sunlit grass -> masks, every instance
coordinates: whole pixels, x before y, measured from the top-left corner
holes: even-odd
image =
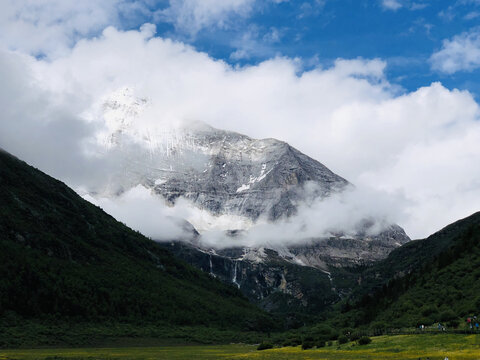
[[[361,346],[353,342],[339,346],[335,343],[322,349],[303,350],[299,347],[287,347],[261,351],[257,351],[255,346],[238,344],[210,346],[185,346],[105,348],[56,349],[0,350],[0,360],[13,359],[24,360],[43,359],[88,359],[111,359],[133,360],[142,359],[146,360],[153,359],[278,359],[336,359],[340,360],[359,359],[419,359],[442,360],[447,356],[452,360],[469,360],[480,359],[480,335],[459,335],[451,334],[425,335],[416,335],[381,336],[373,338],[372,344]]]

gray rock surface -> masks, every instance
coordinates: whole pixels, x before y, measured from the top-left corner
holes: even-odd
[[[200,250],[199,248],[182,242],[164,243],[166,248],[180,258],[220,280],[237,286],[248,299],[268,311],[285,315],[295,313],[297,320],[302,321],[303,316],[320,312],[340,299],[328,272],[312,267],[299,265],[270,249],[250,249],[240,248],[228,249],[221,252]]]
[[[339,236],[335,237],[313,239],[306,243],[298,245],[290,246],[289,250],[294,256],[297,261],[309,266],[327,270],[333,267],[349,267],[370,264],[376,261],[386,258],[391,251],[409,241],[408,237],[402,228],[397,225],[391,225],[378,234],[374,235],[358,234],[354,237]]]
[[[208,210],[215,215],[229,214],[245,216],[254,221],[264,214],[272,221],[284,216],[289,216],[295,213],[298,202],[304,200],[303,186],[310,181],[317,185],[314,196],[326,197],[333,192],[342,190],[349,182],[332,172],[319,162],[308,157],[286,143],[273,139],[256,140],[240,134],[215,129],[204,126],[193,133],[189,134],[191,141],[202,155],[208,154],[207,162],[199,169],[186,167],[179,171],[162,174],[160,184],[153,186],[155,191],[173,204],[178,197],[185,197],[200,207]]]

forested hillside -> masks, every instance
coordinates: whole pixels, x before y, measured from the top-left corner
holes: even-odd
[[[102,324],[117,322],[136,324],[153,324],[157,326],[207,326],[225,329],[250,330],[267,330],[272,324],[270,317],[247,301],[236,288],[224,284],[178,260],[162,247],[120,223],[97,207],[84,200],[64,184],[31,167],[7,153],[0,151],[0,320],[0,333],[12,319],[37,320],[41,322],[86,322]]]
[[[343,314],[337,318],[337,321],[358,326],[369,324],[373,327],[396,327],[413,326],[438,322],[447,323],[452,327],[457,326],[461,318],[480,314],[480,213],[476,213],[448,226],[424,240],[414,241],[392,252],[387,259],[364,271],[360,278],[363,285],[356,290],[357,298],[346,302],[342,309]]]

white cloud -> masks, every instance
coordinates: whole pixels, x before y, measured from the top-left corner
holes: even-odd
[[[471,71],[480,67],[480,29],[477,28],[470,31],[455,36],[451,39],[445,39],[441,49],[433,54],[430,59],[433,69],[449,74],[452,74],[459,71]]]
[[[194,235],[193,230],[180,216],[178,218],[179,210],[166,205],[164,200],[156,196],[152,196],[151,191],[139,185],[130,189],[117,198],[111,198],[93,197],[87,194],[84,198],[100,207],[105,211],[135,230],[139,231],[157,241],[188,240],[192,240]]]
[[[281,40],[282,36],[283,35],[281,30],[277,28],[273,27],[271,27],[269,32],[268,32],[263,36],[263,40],[268,43],[277,43]]]
[[[278,43],[283,35],[283,30],[273,27],[269,30],[265,32],[264,30],[254,25],[250,25],[244,33],[239,37],[231,41],[231,46],[237,49],[230,54],[230,59],[235,60],[248,59],[254,57],[259,57],[266,58],[275,56],[275,51],[271,44]]]
[[[476,11],[472,11],[468,13],[464,16],[464,19],[468,20],[472,20],[479,17],[480,16],[480,12]]]
[[[198,241],[207,247],[222,248],[235,246],[252,247],[270,246],[275,248],[309,241],[313,238],[326,237],[341,233],[347,236],[355,236],[360,229],[374,235],[392,223],[392,219],[404,215],[402,209],[407,204],[405,199],[400,196],[394,197],[384,192],[375,191],[368,188],[351,188],[340,194],[336,194],[324,200],[316,199],[300,205],[295,216],[272,223],[261,219],[255,223],[243,217],[232,215],[215,216],[205,210],[199,209],[188,201],[180,199],[174,207],[167,206],[164,200],[139,184],[115,198],[95,197],[84,195],[85,199],[99,206],[117,219],[157,241],[170,241],[176,239],[187,241]],[[201,236],[195,240],[192,228],[182,219],[186,219],[200,231]],[[244,229],[244,231],[232,237],[225,236],[225,230]],[[365,220],[376,219],[377,223],[370,228],[364,229]],[[307,184],[305,191],[314,191],[315,184]]]
[[[410,10],[421,10],[429,6],[429,4],[427,3],[415,3],[415,2],[410,5]]]
[[[240,132],[257,138],[272,137],[284,140],[323,163],[358,186],[389,193],[401,204],[401,211],[393,211],[390,217],[404,227],[413,238],[425,236],[445,225],[478,209],[480,174],[475,164],[480,163],[479,106],[468,92],[448,89],[436,83],[406,94],[399,94],[395,86],[390,85],[384,75],[385,63],[380,60],[337,60],[332,67],[302,71],[302,61],[297,59],[274,58],[254,66],[232,67],[182,43],[160,38],[152,38],[153,26],[144,26],[141,31],[121,32],[109,27],[99,38],[80,41],[69,54],[54,61],[27,59],[21,64],[10,54],[4,54],[10,65],[1,65],[5,76],[12,76],[0,93],[5,115],[0,122],[0,139],[2,146],[37,166],[77,186],[86,181],[79,173],[93,174],[92,170],[82,171],[91,162],[69,162],[72,166],[64,168],[69,150],[61,151],[53,139],[67,139],[76,146],[72,153],[81,154],[81,149],[91,150],[93,145],[88,141],[103,125],[103,119],[95,115],[99,98],[124,86],[134,88],[137,95],[151,98],[151,105],[145,116],[138,119],[138,126],[148,127],[158,123],[167,124],[189,120],[201,120],[217,127]],[[36,132],[36,121],[42,122],[52,116],[59,121],[58,132]],[[95,169],[107,174],[110,162],[103,164],[98,160]],[[75,121],[89,114],[87,125]],[[35,82],[35,88],[25,92],[23,87]],[[43,147],[54,148],[45,159]],[[77,123],[80,131],[70,128]],[[16,134],[17,127],[24,131]]]
[[[401,8],[405,8],[412,11],[421,10],[422,10],[429,6],[429,4],[425,2],[421,1],[420,2],[416,2],[409,0],[381,0],[381,5],[384,10],[396,11],[400,9]]]
[[[408,202],[405,198],[378,191],[365,187],[352,187],[339,194],[335,194],[325,199],[316,199],[307,203],[300,204],[297,214],[289,218],[273,223],[261,220],[243,232],[234,237],[227,238],[222,231],[208,231],[202,234],[200,241],[207,246],[218,247],[230,247],[235,246],[258,247],[264,246],[276,248],[310,241],[315,238],[324,237],[329,237],[340,234],[344,236],[355,236],[362,230],[371,235],[376,235],[395,220],[401,219],[404,215],[402,208],[404,208]],[[375,219],[375,224],[367,230],[364,226],[365,221]],[[313,189],[308,189],[308,183],[305,192]]]
[[[255,0],[224,0],[220,1],[214,0],[170,0],[168,8],[158,12],[159,18],[165,21],[173,23],[177,31],[187,34],[194,37],[200,30],[210,27],[224,28],[229,26],[229,22],[232,17],[244,17],[250,14]]]
[[[112,0],[104,0],[100,1],[92,0],[2,0],[0,4],[0,44],[5,48],[30,53],[35,55],[55,57],[67,53],[70,47],[83,37],[95,35],[109,25],[119,24],[119,16],[123,17],[125,21],[139,13],[146,13],[147,11],[142,1]]]
[[[125,27],[136,26],[147,18],[172,23],[178,33],[194,37],[200,30],[211,27],[226,28],[232,24],[231,20],[249,16],[252,11],[255,0],[169,0],[167,8],[156,10],[151,9],[151,1],[147,0],[39,0],[5,0],[0,2],[0,47],[28,53],[36,56],[53,58],[65,55],[76,42],[84,38],[98,35],[108,26]]]
[[[384,9],[391,10],[395,11],[403,7],[403,4],[398,0],[382,0],[381,4]]]

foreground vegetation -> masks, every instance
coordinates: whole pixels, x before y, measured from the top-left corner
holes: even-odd
[[[239,344],[222,345],[186,346],[131,347],[103,348],[5,350],[0,350],[0,360],[13,359],[23,360],[44,359],[67,359],[71,360],[86,359],[131,360],[140,359],[244,359],[323,359],[327,360],[334,359],[419,359],[444,359],[446,355],[453,360],[467,360],[480,359],[480,335],[464,335],[444,334],[432,335],[423,334],[419,335],[382,336],[373,338],[372,343],[365,345],[359,345],[357,341],[339,345],[337,341],[318,349],[302,350],[301,346],[276,348],[260,351],[256,350],[256,346]]]
[[[196,326],[163,326],[144,324],[107,323],[103,324],[81,323],[74,324],[66,323],[48,324],[26,321],[16,326],[0,327],[0,348],[26,348],[49,347],[112,347],[129,345],[138,346],[152,346],[170,344],[227,344],[233,341],[250,344],[258,343],[267,336],[264,332],[244,331],[232,329],[218,329],[214,327]]]

